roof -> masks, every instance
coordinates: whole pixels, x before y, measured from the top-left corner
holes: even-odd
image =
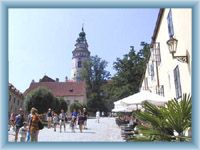
[[[10,83],[9,84],[9,91],[13,92],[14,94],[18,95],[18,96],[23,98],[23,93],[20,92],[15,86]]]
[[[40,81],[41,82],[54,82],[56,81],[51,78],[45,75]]]
[[[157,37],[158,31],[160,27],[161,21],[163,16],[164,10],[164,8],[161,8],[159,11],[156,23],[153,34],[152,39],[152,43],[155,42],[155,41]]]
[[[26,95],[33,90],[40,87],[44,87],[52,91],[52,94],[57,97],[74,96],[82,96],[86,95],[86,87],[84,82],[83,81],[77,82],[73,81],[59,82],[47,82],[41,81],[43,82],[32,82],[29,87],[24,93],[24,95]]]

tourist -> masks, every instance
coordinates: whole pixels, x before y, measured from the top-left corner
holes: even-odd
[[[49,108],[47,114],[48,128],[51,128],[52,118],[52,113],[51,108]]]
[[[13,113],[12,112],[9,119],[10,121],[10,125],[11,125],[13,130],[15,131],[15,114]]]
[[[74,109],[71,115],[73,117],[74,115],[74,119],[75,125],[76,126],[77,117],[78,113],[77,113],[76,109]]]
[[[84,122],[84,126],[83,124],[84,127],[82,128],[87,129],[87,123],[88,113],[86,109],[87,108],[83,108]]]
[[[102,117],[104,117],[104,111],[102,111]]]
[[[37,109],[33,107],[32,109],[31,107],[31,115],[32,115],[29,126],[30,135],[31,139],[31,142],[37,142],[38,140],[39,128],[38,123],[40,120],[38,113],[38,110]]]
[[[100,117],[100,112],[99,109],[96,113],[96,118],[98,123],[99,123]]]
[[[16,116],[15,121],[15,126],[16,130],[15,135],[15,142],[19,141],[18,140],[18,136],[19,130],[23,125],[24,119],[25,121],[24,117],[24,113],[21,107],[19,110],[19,114]]]
[[[21,127],[19,131],[20,137],[20,142],[25,142],[26,140],[28,130],[27,126],[27,122],[23,122],[23,127]]]
[[[81,133],[82,133],[83,126],[84,122],[85,119],[83,114],[81,110],[79,110],[78,121],[79,128]]]
[[[72,131],[73,132],[75,132],[75,116],[72,116],[70,124]]]
[[[59,119],[58,115],[54,112],[53,119],[54,128],[54,132],[56,132],[56,127],[59,123]]]
[[[61,112],[59,116],[60,122],[60,133],[62,129],[62,126],[64,126],[64,132],[66,131],[65,120],[66,118],[66,114],[62,108],[61,111]]]

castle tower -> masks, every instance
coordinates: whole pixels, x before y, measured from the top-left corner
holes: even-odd
[[[80,73],[83,67],[83,63],[84,61],[89,59],[90,55],[90,53],[88,49],[88,43],[87,45],[86,35],[82,26],[82,32],[79,33],[79,36],[76,41],[75,47],[76,47],[72,52],[73,55],[72,60],[72,64],[71,79],[77,81],[79,81],[81,78]]]

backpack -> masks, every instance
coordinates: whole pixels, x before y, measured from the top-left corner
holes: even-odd
[[[16,117],[16,122],[15,122],[17,127],[21,128],[23,126],[24,118],[23,116],[19,115],[17,116]]]

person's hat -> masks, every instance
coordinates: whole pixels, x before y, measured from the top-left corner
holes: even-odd
[[[32,107],[31,110],[32,113],[37,113],[38,111],[36,108]]]

